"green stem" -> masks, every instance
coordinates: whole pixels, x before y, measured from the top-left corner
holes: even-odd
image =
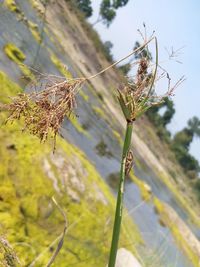
[[[124,143],[122,156],[121,163],[120,178],[118,192],[117,201],[116,205],[115,218],[113,230],[112,241],[111,245],[109,262],[108,267],[115,267],[116,258],[118,246],[118,244],[120,232],[122,218],[123,204],[124,187],[125,177],[125,170],[126,158],[130,147],[132,132],[133,124],[131,123],[127,123],[125,138]]]

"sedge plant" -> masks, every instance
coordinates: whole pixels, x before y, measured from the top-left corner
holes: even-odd
[[[42,143],[46,141],[49,136],[53,136],[55,140],[61,126],[65,117],[69,118],[71,114],[76,106],[76,95],[85,83],[97,77],[136,53],[140,53],[147,47],[150,42],[155,41],[156,53],[156,58],[155,63],[151,66],[149,57],[141,57],[137,63],[138,67],[134,79],[127,80],[122,89],[118,91],[118,99],[126,124],[126,129],[123,147],[117,199],[113,231],[108,267],[114,267],[115,265],[123,211],[123,202],[125,178],[128,174],[133,164],[133,154],[130,148],[134,121],[152,106],[157,105],[162,102],[167,96],[171,96],[175,88],[184,79],[180,79],[172,89],[169,85],[167,92],[162,96],[156,96],[154,89],[154,85],[157,80],[158,60],[158,46],[156,37],[152,37],[142,45],[120,60],[114,63],[96,74],[86,78],[66,79],[62,77],[51,75],[46,76],[41,74],[42,86],[42,90],[38,91],[36,90],[30,93],[21,93],[12,99],[11,103],[0,106],[10,112],[7,121],[23,119],[24,125],[23,130],[27,130],[32,134],[38,136]],[[58,253],[57,251],[53,257],[53,261]],[[55,150],[55,141],[54,148]]]
[[[113,231],[111,247],[108,267],[114,267],[115,265],[118,246],[122,218],[123,208],[123,199],[124,193],[125,177],[128,175],[130,168],[129,166],[132,166],[133,162],[133,158],[128,155],[132,154],[130,149],[133,126],[134,121],[146,111],[150,107],[149,102],[149,97],[154,84],[157,71],[158,59],[158,54],[157,39],[155,39],[156,47],[156,65],[155,70],[153,75],[150,79],[151,83],[149,88],[148,86],[149,82],[149,76],[152,76],[147,71],[148,63],[148,59],[143,59],[140,61],[135,82],[130,83],[124,88],[122,92],[119,92],[118,100],[123,113],[126,124],[126,129],[124,141],[123,145],[123,149],[121,161],[121,165],[118,191],[116,207],[114,224]]]

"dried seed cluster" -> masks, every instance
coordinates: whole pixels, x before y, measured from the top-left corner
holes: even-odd
[[[118,90],[119,94],[118,98],[123,112],[125,116],[126,120],[131,122],[135,120],[140,116],[152,106],[158,105],[162,103],[166,97],[172,96],[175,89],[185,80],[183,76],[172,88],[170,84],[170,80],[169,76],[167,72],[163,72],[159,78],[157,78],[157,65],[154,71],[150,67],[150,61],[148,57],[144,58],[141,58],[138,63],[138,67],[137,72],[134,78],[128,81],[124,86],[122,90]],[[159,79],[164,77],[168,78],[168,89],[164,95],[158,96],[155,92],[154,88],[155,82]]]
[[[45,141],[50,133],[55,138],[63,121],[65,116],[69,117],[71,113],[76,106],[76,101],[75,96],[85,80],[86,79],[77,79],[57,81],[51,79],[51,82],[46,83],[44,90],[39,91],[28,94],[22,93],[13,98],[11,103],[4,106],[10,113],[7,121],[11,121],[18,120],[22,118],[24,122],[24,130],[28,130],[32,134],[38,136],[43,143]]]

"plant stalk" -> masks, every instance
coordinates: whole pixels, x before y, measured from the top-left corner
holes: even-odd
[[[125,137],[124,141],[122,157],[121,162],[120,179],[119,183],[117,200],[116,207],[114,224],[113,231],[111,246],[108,267],[115,267],[116,258],[118,246],[122,217],[123,205],[124,186],[125,182],[125,172],[126,158],[129,151],[131,141],[133,125],[133,122],[127,122]]]

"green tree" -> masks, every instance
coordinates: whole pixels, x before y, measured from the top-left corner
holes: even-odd
[[[78,5],[78,7],[84,14],[87,18],[91,16],[92,16],[93,10],[91,6],[91,0],[76,0]]]
[[[114,19],[116,15],[116,12],[112,5],[110,0],[103,0],[100,6],[100,14],[101,20],[108,28]]]
[[[112,42],[108,41],[107,40],[104,44],[105,49],[107,50],[109,54],[111,54],[111,50],[113,47],[113,46]]]
[[[187,150],[189,150],[190,145],[193,140],[194,137],[200,137],[200,120],[195,116],[188,121],[188,126],[186,127],[175,135],[173,141],[173,143],[175,143],[182,146],[183,147]]]
[[[122,7],[126,5],[127,4],[129,0],[112,0],[114,1],[108,0],[102,0],[101,5],[100,3],[100,8],[99,15],[96,21],[96,22],[93,23],[93,26],[100,22],[101,22],[107,26],[108,28],[116,16],[116,11],[117,9]]]
[[[112,52],[111,51],[113,47],[113,46],[112,42],[108,41],[107,40],[104,44],[104,52],[106,53],[104,53],[106,57],[108,60],[108,61],[112,61],[113,59]]]
[[[151,111],[149,110],[146,112],[147,116],[152,123],[156,126],[162,125],[161,124],[161,117],[158,112],[159,112],[159,109],[163,106],[155,106],[151,108]]]
[[[173,102],[170,99],[166,98],[165,98],[163,103],[161,105],[153,107],[151,110],[147,111],[147,115],[148,117],[155,126],[161,126],[165,128],[166,128],[166,125],[170,123],[172,118],[175,113],[175,110]],[[165,111],[163,115],[160,115],[159,111],[163,108],[165,108]]]
[[[196,174],[196,178],[200,171],[200,167],[198,162],[189,152],[190,145],[192,142],[195,136],[200,138],[200,120],[196,117],[195,116],[189,120],[187,124],[189,124],[184,129],[175,134],[171,146],[176,156],[176,157],[180,164],[187,173],[190,178],[194,178],[194,171]]]
[[[194,187],[198,195],[198,199],[200,203],[200,177],[198,180],[197,178],[196,184],[195,182]]]
[[[172,150],[174,151],[176,158],[182,167],[187,173],[190,179],[195,177],[194,172],[196,175],[197,178],[199,171],[200,173],[200,168],[199,163],[188,151],[185,147],[177,143],[173,143]]]
[[[121,7],[125,6],[128,2],[130,0],[113,0],[113,6],[116,10],[117,9],[120,7]]]
[[[189,129],[188,128],[184,128],[184,129],[177,133],[175,135],[173,139],[173,143],[184,148],[188,151],[191,143],[193,140],[194,133]]]
[[[193,118],[188,121],[188,126],[189,128],[194,134],[195,135],[198,137],[200,137],[200,122],[199,117],[198,119],[195,115]]]
[[[119,66],[118,69],[122,71],[121,72],[125,75],[127,75],[131,69],[131,64],[130,63],[126,63],[126,64]]]
[[[162,124],[164,127],[171,122],[171,120],[175,113],[175,110],[173,101],[168,98],[166,98],[164,104],[163,102],[163,107],[167,108],[166,109],[166,111],[164,113],[162,117]]]

